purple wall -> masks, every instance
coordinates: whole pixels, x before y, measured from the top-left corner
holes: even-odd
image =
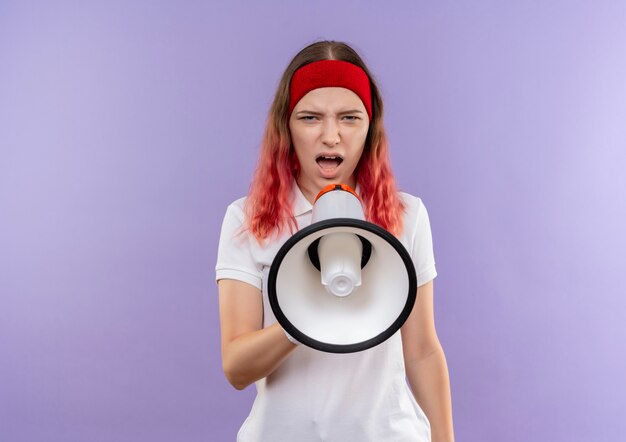
[[[267,111],[282,70],[298,49],[321,37],[348,41],[361,51],[383,88],[394,167],[402,189],[421,196],[429,209],[439,276],[435,283],[437,328],[449,362],[457,441],[625,441],[626,342],[624,269],[626,192],[626,4],[620,1],[482,2],[419,4],[415,2],[271,2],[164,2],[3,2],[0,6],[0,441],[232,441],[252,402],[253,387],[239,393],[228,385],[221,371],[217,295],[213,271],[220,225],[227,203],[247,192]]]

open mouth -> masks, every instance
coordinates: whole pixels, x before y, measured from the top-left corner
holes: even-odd
[[[323,169],[333,169],[339,166],[343,162],[343,158],[339,156],[329,156],[321,155],[316,158],[317,164]]]

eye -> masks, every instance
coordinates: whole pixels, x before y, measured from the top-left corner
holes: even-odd
[[[355,121],[360,119],[359,117],[352,115],[347,115],[342,118],[348,121]]]
[[[299,120],[308,121],[313,121],[317,119],[317,117],[315,116],[306,116],[306,115],[298,118]]]

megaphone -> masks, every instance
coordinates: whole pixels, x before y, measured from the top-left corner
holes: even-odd
[[[275,317],[287,333],[304,345],[321,351],[333,353],[348,353],[362,351],[382,343],[400,329],[410,314],[416,300],[417,280],[414,265],[407,250],[396,237],[378,225],[365,221],[361,202],[355,191],[345,184],[332,184],[318,194],[313,206],[312,223],[291,236],[279,250],[271,265],[268,281],[268,298]]]

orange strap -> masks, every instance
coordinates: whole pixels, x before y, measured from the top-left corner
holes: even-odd
[[[314,203],[323,195],[331,191],[337,190],[341,190],[346,191],[351,193],[361,201],[361,200],[358,194],[349,186],[345,184],[331,184],[322,189],[315,198]]]

